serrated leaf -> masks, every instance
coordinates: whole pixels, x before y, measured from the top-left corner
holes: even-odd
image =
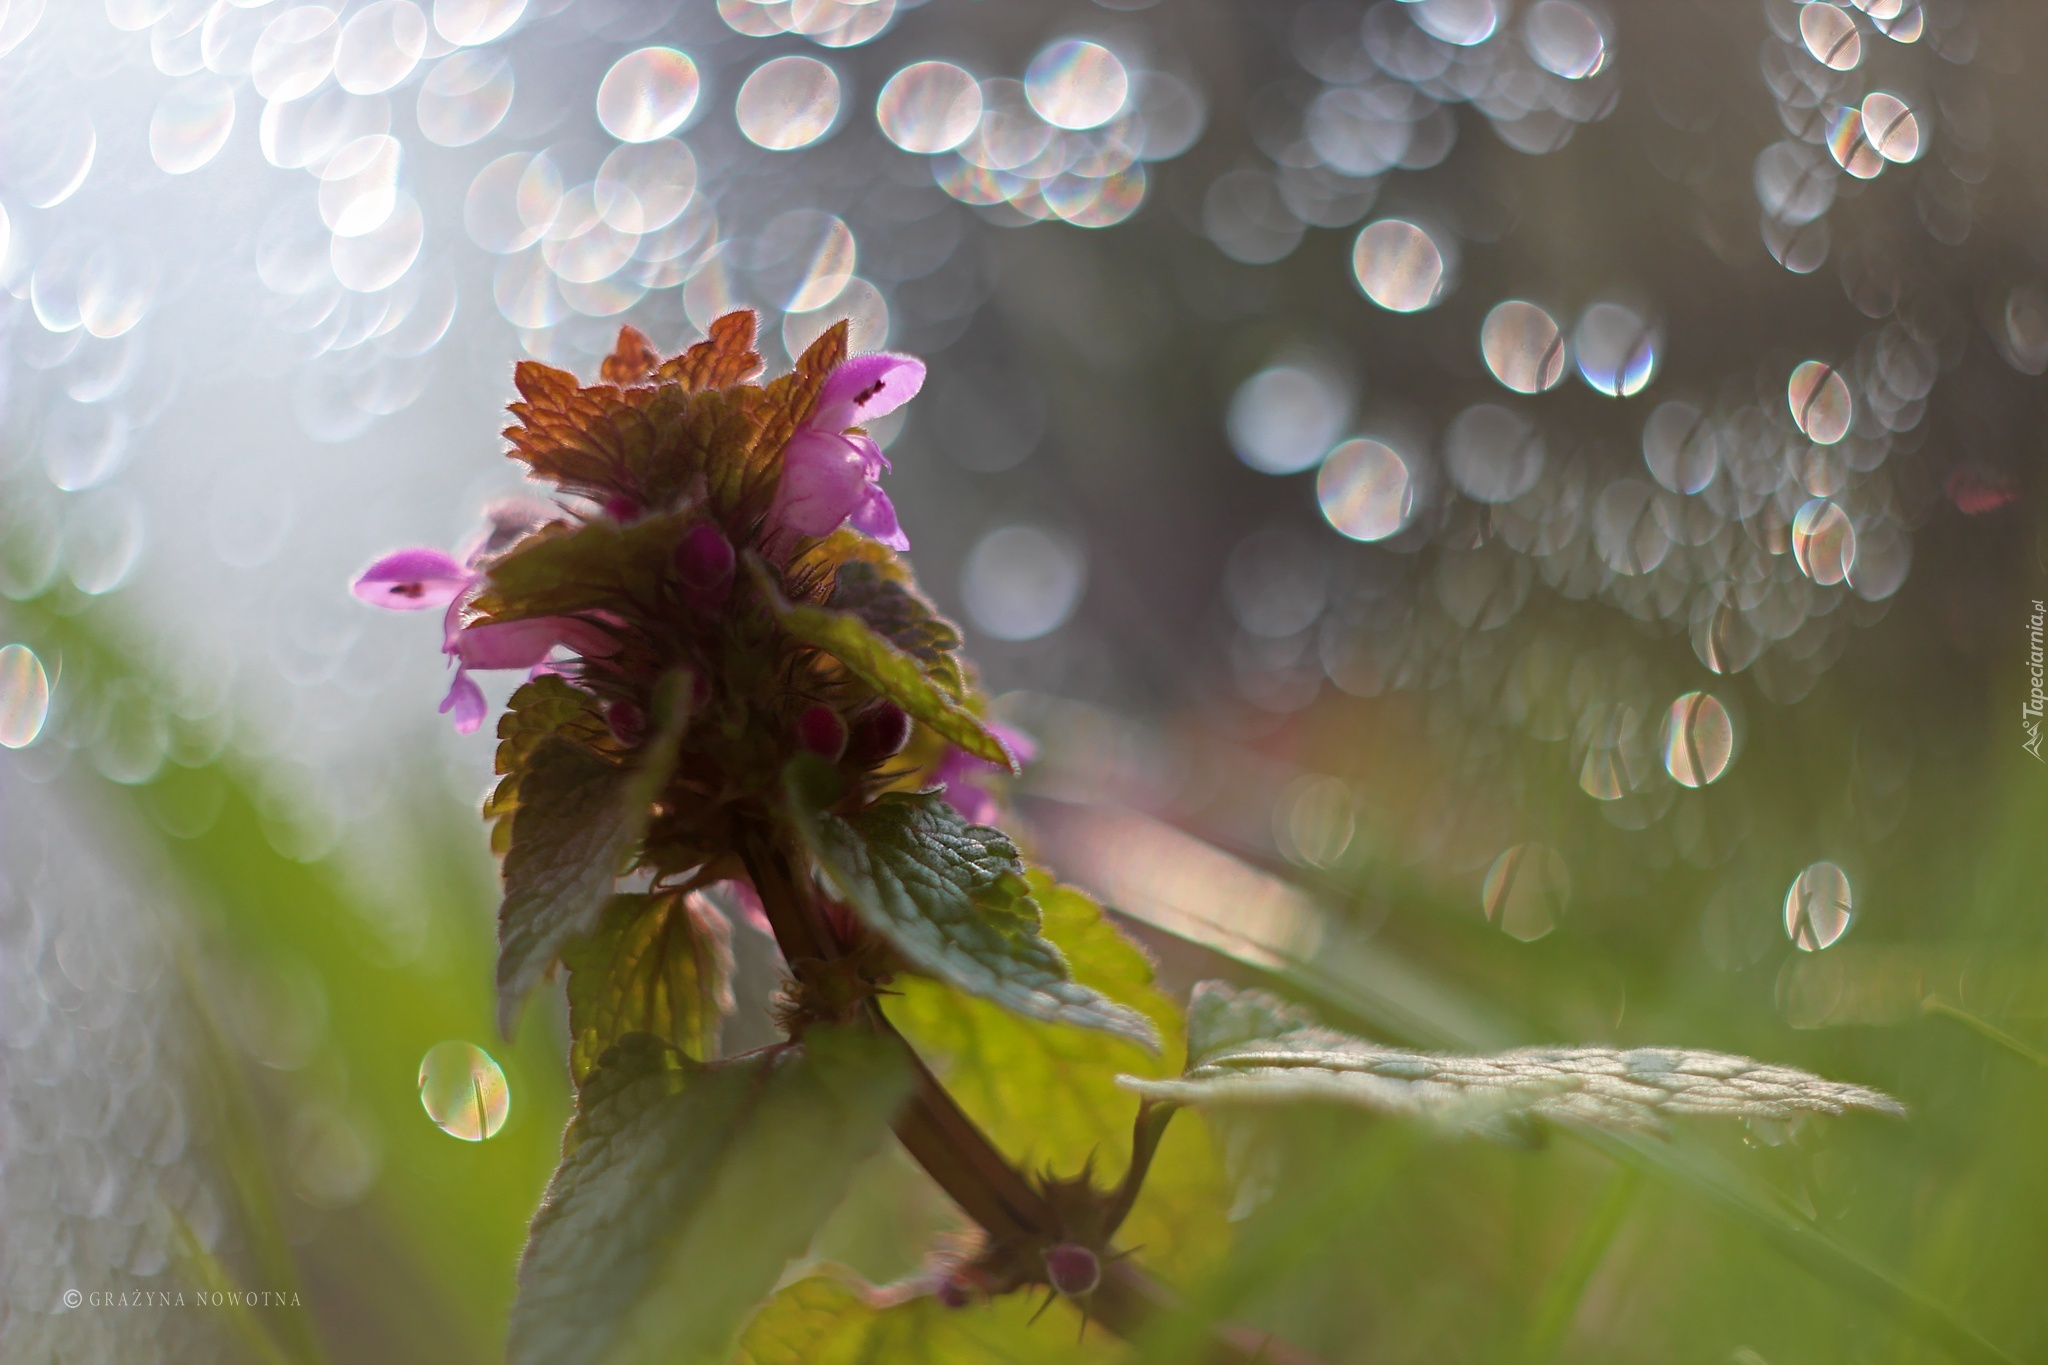
[[[744,1333],[734,1365],[1090,1365],[1127,1360],[1129,1352],[1101,1329],[1080,1332],[1077,1309],[1064,1299],[1034,1324],[1039,1306],[1020,1294],[949,1310],[927,1296],[891,1304],[875,1302],[860,1286],[841,1277],[821,1274],[787,1285],[761,1309]]]
[[[628,1035],[610,1054],[579,1095],[579,1109],[522,1258],[508,1344],[509,1365],[688,1365],[725,1359],[735,1333],[842,1197],[853,1170],[879,1147],[910,1082],[902,1051],[883,1039],[822,1028],[809,1031],[803,1044],[712,1067],[675,1066],[673,1055],[647,1034]]]
[[[1012,772],[1016,762],[1005,746],[932,675],[918,658],[904,651],[851,612],[788,602],[765,565],[750,555],[748,563],[764,600],[769,604],[782,628],[801,642],[832,656],[862,681],[960,749]]]
[[[843,817],[814,807],[804,793],[815,786],[802,760],[792,766],[787,783],[791,814],[833,890],[871,930],[883,937],[912,967],[1024,1016],[1117,1033],[1156,1049],[1159,1031],[1143,1014],[1077,981],[1063,954],[1041,934],[1041,911],[1032,897],[1014,843],[993,827],[970,825],[936,793],[886,793],[862,811]]]
[[[854,560],[840,565],[829,604],[835,610],[851,612],[902,651],[917,659],[928,676],[956,702],[964,699],[965,685],[956,653],[963,643],[959,631],[914,587],[870,561]]]
[[[534,748],[520,776],[518,806],[512,817],[512,840],[503,865],[504,897],[499,912],[498,1023],[509,1038],[525,998],[570,941],[591,932],[620,872],[645,831],[650,803],[674,769],[677,743],[687,723],[687,707],[676,700],[667,705],[659,729],[642,750],[638,767],[619,765],[560,735],[545,736]],[[683,689],[668,687],[671,698]]]
[[[692,1060],[708,1060],[715,1052],[722,1018],[733,1009],[731,931],[728,920],[700,896],[671,893],[614,895],[605,907],[595,932],[565,948],[561,958],[568,971],[572,1076],[580,1086],[608,1049],[629,1033],[648,1033],[672,1045]]]
[[[1098,1185],[1114,1185],[1128,1166],[1132,1125],[1139,1104],[1116,1083],[1119,1071],[1163,1076],[1168,1062],[1119,1036],[1028,1020],[937,981],[901,978],[883,1004],[888,1017],[943,1079],[950,1094],[1015,1165],[1070,1176],[1093,1158]],[[1169,1128],[1119,1239],[1123,1245],[1144,1245],[1146,1265],[1171,1280],[1184,1282],[1212,1267],[1228,1245],[1229,1188],[1208,1126],[1182,1122]],[[1042,934],[1064,953],[1078,982],[1143,1012],[1159,1030],[1167,1056],[1178,1057],[1184,1035],[1178,1007],[1155,986],[1152,963],[1138,946],[1127,940],[1086,895],[1034,869],[1029,883],[1042,912]]]
[[[597,699],[554,674],[545,674],[520,686],[511,697],[497,727],[498,743],[494,766],[501,779],[486,798],[482,814],[492,823],[491,842],[493,852],[501,856],[510,848],[513,814],[517,807],[519,779],[535,747],[547,736],[559,735],[594,748],[609,741]]]
[[[1687,1049],[1530,1048],[1489,1056],[1433,1054],[1389,1048],[1316,1025],[1306,1013],[1260,991],[1237,992],[1222,982],[1199,983],[1190,1006],[1190,1065],[1182,1080],[1122,1079],[1127,1088],[1157,1100],[1201,1104],[1266,1104],[1308,1100],[1333,1101],[1472,1131],[1497,1133],[1520,1119],[1540,1118],[1606,1129],[1657,1131],[1669,1116],[1706,1115],[1770,1119],[1865,1110],[1902,1116],[1904,1108],[1881,1092],[1735,1056]]]
[[[624,526],[605,517],[579,525],[556,522],[527,537],[490,565],[487,588],[477,597],[475,606],[485,619],[506,620],[594,611],[617,611],[627,602],[652,607],[668,574],[671,554],[691,513],[647,516]]]

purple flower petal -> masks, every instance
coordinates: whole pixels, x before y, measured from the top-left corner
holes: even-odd
[[[892,471],[893,467],[876,442],[869,437],[856,435],[844,437],[861,455],[865,477],[871,481],[878,480],[883,473]]]
[[[459,669],[438,710],[444,714],[452,713],[456,731],[465,735],[474,732],[480,725],[486,713],[486,702],[481,690],[465,669]]]
[[[468,626],[457,633],[451,643],[451,650],[468,669],[500,669],[531,668],[544,662],[556,646],[566,646],[581,654],[609,654],[616,648],[610,637],[596,627],[570,617],[550,616],[518,621]]]
[[[999,723],[991,723],[986,727],[1010,752],[1020,767],[1035,760],[1038,756],[1039,746],[1031,736],[1013,727]]]
[[[771,526],[805,536],[823,536],[837,528],[861,501],[867,485],[862,455],[847,438],[822,431],[803,429],[793,436],[786,449],[784,466],[769,517]]]
[[[850,523],[857,530],[898,551],[907,551],[910,547],[907,537],[901,529],[892,502],[879,486],[869,483],[861,500],[850,515]]]
[[[455,601],[474,580],[476,574],[443,551],[429,548],[411,548],[385,555],[363,571],[351,584],[351,591],[357,598],[372,605],[397,610],[419,610],[443,606]]]
[[[919,393],[927,373],[923,362],[913,357],[890,353],[877,353],[850,358],[837,367],[822,386],[809,426],[835,432],[870,421],[894,411]]]
[[[997,804],[991,793],[973,783],[956,781],[948,784],[941,796],[950,805],[970,824],[992,824],[999,815]]]

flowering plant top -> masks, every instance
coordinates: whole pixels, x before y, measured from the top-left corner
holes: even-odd
[[[497,726],[497,783],[483,805],[503,874],[497,982],[504,1031],[543,978],[564,972],[578,1109],[523,1260],[509,1352],[514,1361],[807,1360],[883,1349],[954,1360],[944,1316],[1033,1286],[1123,1336],[1175,1302],[1117,1246],[1126,1231],[1182,1276],[1209,1267],[1228,1236],[1220,1165],[1202,1130],[1162,1146],[1176,1109],[1315,1099],[1487,1133],[1549,1122],[1656,1128],[1669,1114],[1829,1112],[1897,1107],[1877,1093],[1709,1053],[1571,1048],[1488,1059],[1428,1058],[1323,1030],[1274,998],[1205,983],[1188,1013],[1157,990],[1149,962],[1086,896],[1029,867],[1002,829],[1001,780],[1031,754],[1027,739],[990,722],[956,630],[917,589],[883,478],[889,463],[862,425],[915,397],[926,367],[907,355],[846,355],[846,323],[830,328],[786,374],[761,383],[751,313],[717,320],[705,340],[666,360],[628,326],[593,385],[531,361],[516,367],[511,452],[553,498],[494,507],[488,530],[460,554],[414,548],[381,557],[353,582],[355,595],[381,608],[442,611],[442,648],[455,673],[442,707],[466,733],[487,717],[475,670],[526,670]],[[826,1274],[771,1292],[890,1129],[972,1224],[908,1283],[878,1290]],[[721,1057],[717,1031],[731,1000],[730,917],[772,933],[788,974],[776,1008],[787,1042]],[[1211,1332],[1214,1360],[1307,1361],[1285,1344],[1226,1328]],[[944,1085],[923,1057],[951,1059]],[[1098,1182],[1097,1151],[1117,1170]]]

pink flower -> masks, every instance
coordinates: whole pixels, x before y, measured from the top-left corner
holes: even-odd
[[[993,824],[1000,812],[994,794],[984,785],[989,777],[1005,773],[999,766],[950,745],[947,752],[933,768],[931,781],[942,788],[943,799],[971,824]],[[1037,746],[1030,737],[1008,726],[993,724],[987,727],[1012,754],[1020,765],[1031,761],[1037,756]]]
[[[463,626],[462,611],[482,576],[471,561],[468,565],[437,549],[417,548],[388,553],[363,571],[351,584],[351,592],[361,600],[386,609],[413,610],[445,606],[442,650],[456,665],[455,677],[438,710],[452,714],[457,733],[468,734],[478,729],[488,709],[481,690],[469,674],[472,669],[539,669],[559,645],[581,654],[607,654],[617,647],[607,633],[593,624],[573,617],[553,616],[520,621]]]
[[[848,430],[893,411],[918,393],[927,372],[922,361],[884,352],[847,359],[825,380],[813,412],[788,441],[780,483],[768,517],[770,529],[800,537],[824,536],[845,523],[899,551],[910,548],[890,501],[877,482],[890,465],[877,444],[866,435],[848,434]]]

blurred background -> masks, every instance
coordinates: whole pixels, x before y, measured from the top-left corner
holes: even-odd
[[[1236,1166],[1238,1246],[1193,1287],[1201,1304],[1280,1327],[1336,1360],[1999,1361],[2048,1352],[2037,1272],[2048,1260],[2048,800],[2039,749],[2044,567],[2039,505],[2048,302],[2048,12],[2019,0],[1710,0],[1628,5],[1590,0],[1110,0],[1003,6],[987,0],[7,0],[0,4],[0,1225],[0,1352],[7,1360],[487,1360],[499,1355],[517,1253],[569,1106],[558,1001],[505,1043],[490,1028],[493,874],[477,820],[493,739],[450,732],[429,620],[373,617],[345,593],[350,575],[393,546],[461,543],[518,480],[497,435],[519,357],[591,373],[624,322],[675,351],[732,306],[758,309],[771,371],[843,315],[859,348],[915,351],[932,366],[925,392],[879,432],[922,583],[964,626],[998,708],[1043,750],[1012,796],[1034,852],[1117,907],[1177,993],[1204,974],[1280,985],[1344,1025],[1399,1044],[1688,1043],[1798,1064],[1899,1094],[1914,1117],[1513,1152],[1304,1120],[1281,1168]],[[899,1168],[820,1247],[881,1279],[914,1266],[935,1196]],[[133,1313],[89,1298],[192,1286],[271,1291],[292,1303]],[[761,1041],[769,950],[741,934],[743,1003],[727,1045]]]

